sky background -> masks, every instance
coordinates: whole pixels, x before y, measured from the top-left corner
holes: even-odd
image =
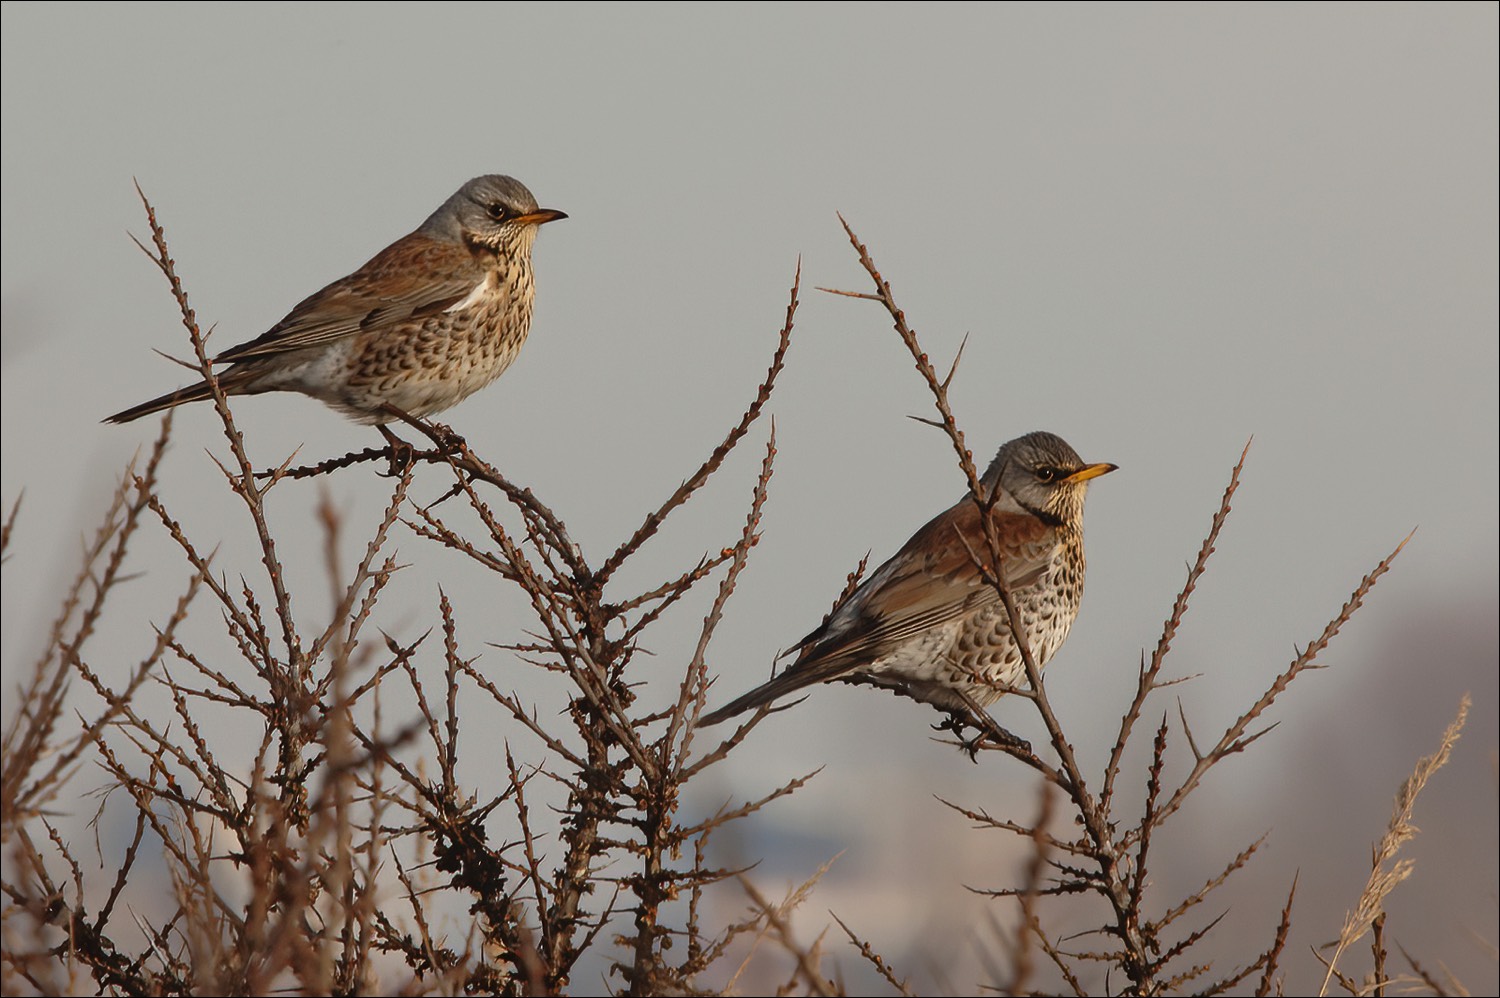
[[[1088,591],[1071,639],[1049,668],[1048,689],[1090,772],[1101,768],[1143,650],[1152,648],[1243,446],[1254,437],[1236,506],[1168,665],[1200,740],[1236,718],[1411,529],[1418,532],[1362,612],[1270,717],[1281,726],[1195,796],[1156,872],[1163,899],[1193,889],[1262,832],[1272,833],[1220,934],[1236,953],[1260,949],[1299,870],[1293,981],[1317,979],[1307,946],[1331,940],[1362,886],[1395,792],[1469,691],[1476,701],[1463,741],[1418,806],[1417,874],[1392,897],[1390,932],[1417,957],[1452,968],[1476,994],[1497,987],[1497,70],[1495,5],[476,6],[183,5],[5,4],[3,28],[3,503],[25,497],[2,588],[5,690],[30,662],[118,474],[158,425],[100,426],[101,417],[185,382],[155,351],[188,352],[172,299],[126,233],[147,233],[132,179],[155,201],[191,299],[220,350],[260,334],[304,296],[361,264],[477,173],[511,173],[570,218],[541,231],[532,339],[501,381],[443,416],[484,456],[551,504],[597,563],[721,440],[763,377],[799,258],[804,290],[788,366],[773,403],[779,455],[761,540],[714,646],[715,703],[764,679],[773,656],[815,626],[861,555],[878,564],[964,488],[945,440],[907,415],[931,413],[924,387],[878,306],[815,292],[815,286],[868,289],[835,213],[862,236],[939,366],[969,337],[951,397],[977,457],[1033,428],[1058,432],[1087,459],[1121,466],[1090,489]],[[877,691],[835,687],[766,722],[686,805],[704,811],[824,766],[811,788],[742,823],[735,846],[773,894],[843,851],[800,923],[810,939],[833,909],[929,991],[938,965],[973,967],[969,928],[984,903],[963,889],[1016,881],[1006,853],[932,796],[1023,818],[1035,811],[1035,782],[1017,765],[968,762],[930,737],[927,709]],[[439,583],[469,612],[468,642],[497,674],[525,682],[522,666],[484,643],[514,640],[528,620],[495,584],[406,533],[398,545],[415,562],[387,626],[413,637],[433,622]],[[256,571],[252,540],[203,450],[223,450],[216,417],[202,406],[181,411],[166,473],[168,500],[227,567]],[[377,443],[374,434],[299,396],[268,395],[234,406],[258,463],[331,456]],[[640,584],[730,543],[740,528],[767,426],[761,423],[722,476],[652,547]],[[111,624],[122,678],[181,587],[181,559],[155,530]],[[291,573],[322,599],[311,488],[273,508],[280,531],[309,554]],[[349,474],[329,486],[353,524],[372,524],[389,492],[374,476]],[[669,683],[702,614],[687,608],[667,622],[655,650]],[[1000,721],[1035,741],[1041,730],[1021,701],[996,706]],[[834,944],[853,979],[860,960]]]

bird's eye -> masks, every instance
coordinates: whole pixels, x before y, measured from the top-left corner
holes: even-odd
[[[1036,475],[1039,481],[1045,484],[1054,482],[1063,476],[1059,470],[1055,468],[1043,466],[1036,469]]]
[[[493,220],[500,222],[506,221],[511,215],[506,206],[497,202],[489,204],[486,208],[487,215]]]

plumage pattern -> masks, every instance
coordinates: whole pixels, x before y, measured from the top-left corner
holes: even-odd
[[[788,651],[798,656],[779,676],[700,719],[702,724],[714,724],[813,684],[837,680],[880,684],[953,713],[992,703],[1025,678],[1023,663],[1004,606],[979,567],[991,568],[981,511],[967,495],[922,527],[814,631]],[[1000,490],[988,514],[995,524],[1005,581],[1017,607],[1028,644],[1038,664],[1044,664],[1063,643],[1077,613],[1084,581],[1082,514],[1088,480],[1116,469],[1110,464],[1085,464],[1067,443],[1050,433],[1036,432],[1004,444],[980,481],[987,491]]]
[[[292,390],[314,397],[361,423],[383,424],[393,418],[389,406],[419,418],[448,408],[496,379],[516,357],[528,334],[533,300],[531,253],[538,225],[567,216],[553,209],[540,209],[531,193],[515,179],[493,174],[469,181],[413,232],[396,241],[354,272],[304,299],[266,333],[216,356],[215,362],[231,364],[217,378],[228,395]],[[112,415],[107,421],[122,423],[187,402],[211,397],[206,381]]]

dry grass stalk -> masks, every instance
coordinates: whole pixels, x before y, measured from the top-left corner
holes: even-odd
[[[1384,914],[1385,901],[1394,888],[1411,875],[1415,866],[1414,860],[1398,857],[1399,850],[1417,834],[1413,819],[1417,797],[1435,773],[1447,763],[1464,727],[1472,699],[1465,693],[1460,703],[1456,717],[1445,729],[1436,752],[1419,760],[1411,776],[1404,780],[1395,798],[1392,814],[1385,833],[1372,851],[1370,876],[1355,907],[1348,913],[1333,952],[1326,960],[1327,968],[1320,994],[1326,994],[1342,955],[1376,925]],[[1383,974],[1378,974],[1373,986],[1384,987],[1387,983]],[[1377,965],[1382,962],[1377,950]]]

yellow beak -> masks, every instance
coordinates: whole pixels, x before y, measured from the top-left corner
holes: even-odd
[[[567,214],[559,210],[553,209],[539,209],[532,212],[518,216],[512,219],[512,223],[540,225],[548,222],[568,218]]]
[[[1117,465],[1109,463],[1097,463],[1089,465],[1066,477],[1063,481],[1069,483],[1084,482],[1119,469]]]

